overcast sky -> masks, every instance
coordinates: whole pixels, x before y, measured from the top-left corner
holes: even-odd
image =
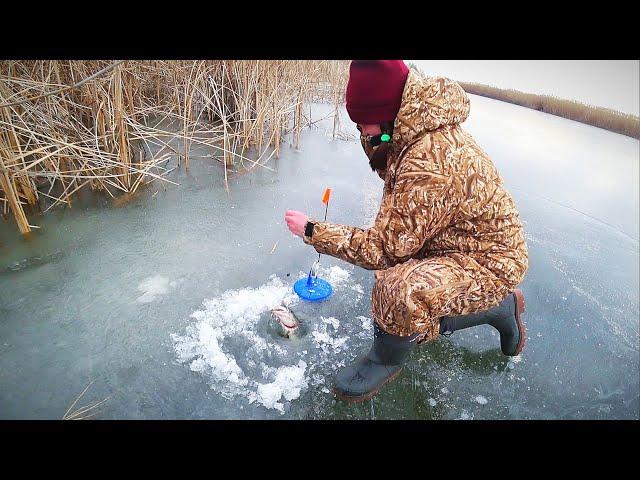
[[[579,101],[593,105],[605,107],[640,116],[639,77],[640,61],[636,60],[457,60],[406,60],[415,63],[426,74],[432,76],[441,75],[457,80],[481,83],[504,88],[511,88],[531,93],[551,94],[563,98]]]

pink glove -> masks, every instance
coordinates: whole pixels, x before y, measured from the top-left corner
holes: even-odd
[[[285,214],[285,220],[289,229],[293,234],[303,238],[305,228],[308,218],[304,213],[297,211],[287,210]]]

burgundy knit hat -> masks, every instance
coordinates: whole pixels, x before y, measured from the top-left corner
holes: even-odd
[[[400,108],[404,87],[409,70],[402,60],[352,60],[350,67],[350,74],[346,92],[346,109],[352,121],[361,124],[376,124],[394,120]]]

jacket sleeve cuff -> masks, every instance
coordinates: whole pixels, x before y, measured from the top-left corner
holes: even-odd
[[[314,220],[310,218],[309,218],[307,223],[305,226],[305,234],[304,232],[303,239],[304,243],[308,244],[309,245],[313,245],[313,235],[316,231],[316,229],[318,224],[319,223]],[[312,230],[312,235],[308,236],[307,235],[307,227],[309,223],[315,224]]]

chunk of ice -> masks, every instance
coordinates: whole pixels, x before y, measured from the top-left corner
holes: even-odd
[[[307,381],[304,374],[307,365],[304,361],[300,360],[297,366],[281,367],[277,372],[274,381],[266,384],[259,384],[257,388],[257,395],[256,400],[267,408],[274,408],[284,414],[284,405],[279,401],[283,398],[288,401],[294,400],[300,396],[301,390],[307,386]]]
[[[465,410],[463,410],[460,417],[460,420],[466,420],[473,419],[473,415],[471,415]]]
[[[160,275],[156,275],[145,278],[137,287],[139,291],[144,293],[136,299],[140,303],[151,303],[168,292],[168,288],[170,284],[168,278]]]
[[[338,328],[340,324],[339,320],[333,317],[330,317],[326,318],[321,316],[321,319],[324,323],[332,325],[334,329],[338,329]]]
[[[363,329],[367,331],[369,331],[373,330],[373,323],[372,319],[369,318],[364,316],[358,316],[357,319],[360,320]]]

